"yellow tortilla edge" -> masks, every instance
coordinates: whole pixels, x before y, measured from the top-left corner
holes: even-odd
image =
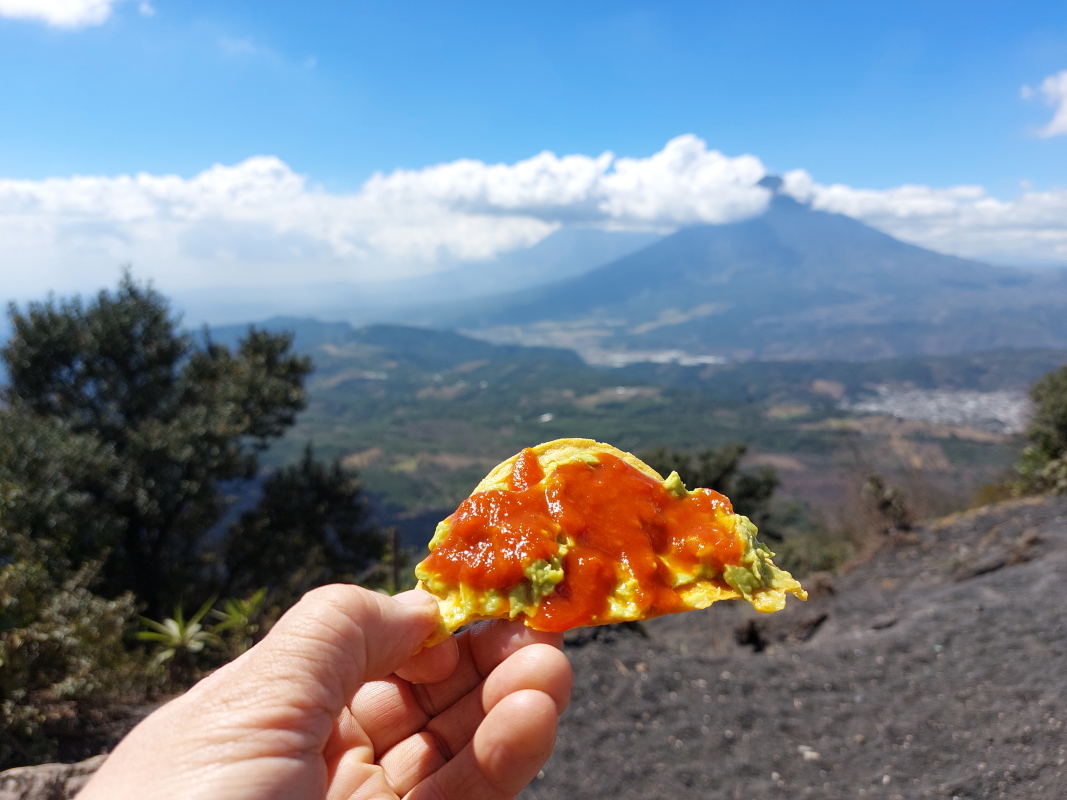
[[[434,594],[419,580],[415,588],[429,594],[437,601],[439,613],[436,626],[433,632],[422,644],[421,649],[432,647],[445,641],[460,628],[468,624],[479,621],[500,618],[486,616],[464,615],[462,619],[457,619],[454,610],[457,605],[456,598],[459,593],[451,592],[444,597]]]
[[[420,580],[416,587],[431,594],[437,600],[440,613],[436,629],[422,646],[430,647],[444,641],[460,628],[473,623],[486,620],[503,619],[500,615],[467,614],[460,592],[450,592],[444,597],[432,594]],[[745,599],[741,593],[717,580],[700,579],[674,589],[688,610],[701,610],[721,601]],[[788,575],[788,580],[776,587],[766,587],[753,594],[749,602],[760,613],[771,613],[782,610],[786,605],[786,595],[792,594],[802,600],[807,600],[807,594],[798,581]],[[600,625],[647,620],[659,615],[649,614],[645,613],[613,615],[608,619],[595,623]],[[526,626],[536,630],[532,618],[524,614],[518,617]]]
[[[617,457],[646,475],[660,482],[665,479],[661,475],[635,456],[611,445],[590,439],[576,438],[566,438],[543,443],[530,448],[537,456],[546,478],[556,471],[560,466],[577,461],[591,462],[596,460],[596,456],[607,454]],[[478,485],[471,494],[475,494],[493,489],[505,489],[509,487],[508,480],[514,464],[522,453],[520,452],[495,467]]]

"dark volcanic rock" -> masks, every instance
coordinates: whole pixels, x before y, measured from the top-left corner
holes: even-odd
[[[556,754],[523,796],[527,798],[885,798],[1016,798],[1062,800],[1067,792],[1067,498],[1044,498],[1003,504],[948,518],[887,543],[871,558],[834,582],[833,591],[772,617],[759,617],[734,604],[648,622],[645,636],[619,629],[604,637],[576,637],[582,646],[567,648],[575,670],[575,697],[561,724]],[[762,650],[735,641],[746,628],[762,639]]]

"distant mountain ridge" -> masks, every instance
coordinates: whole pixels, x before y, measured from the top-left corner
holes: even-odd
[[[846,216],[816,210],[779,194],[764,215],[738,223],[687,228],[586,274],[544,286],[481,300],[476,309],[434,319],[493,341],[533,343],[601,350],[659,350],[669,348],[736,359],[871,359],[970,352],[1005,347],[1067,347],[1067,272],[1028,270],[994,266],[936,253],[895,239]]]
[[[257,328],[274,332],[287,332],[293,335],[294,350],[306,353],[327,352],[349,345],[358,346],[361,356],[398,358],[422,369],[447,369],[463,363],[481,359],[512,360],[546,359],[561,365],[582,366],[582,361],[573,351],[561,348],[527,347],[512,345],[497,345],[454,332],[391,324],[375,324],[357,328],[344,321],[324,321],[313,318],[279,316],[251,324]],[[210,329],[210,336],[215,341],[233,347],[249,332],[250,324],[218,326]]]
[[[562,228],[530,247],[504,253],[488,259],[454,264],[446,270],[424,276],[367,282],[294,283],[290,286],[212,287],[175,293],[174,300],[196,323],[206,320],[215,325],[283,315],[304,315],[330,319],[343,319],[357,324],[422,321],[425,309],[446,303],[465,304],[488,295],[532,287],[578,275],[642,248],[663,237],[659,234],[586,228]]]

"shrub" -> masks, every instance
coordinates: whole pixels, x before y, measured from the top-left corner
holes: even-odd
[[[213,618],[219,620],[212,628],[212,633],[220,636],[231,654],[235,657],[241,655],[255,643],[262,627],[263,607],[268,590],[264,587],[259,589],[246,599],[229,599],[224,601],[222,610],[213,609],[210,613]]]
[[[99,566],[87,564],[58,585],[41,562],[23,558],[0,567],[0,768],[55,759],[57,752],[56,734],[78,730],[89,710],[105,702],[142,698],[148,685],[156,680],[159,673],[141,654],[125,650],[123,640],[137,611],[130,593],[109,601],[93,594],[89,588]]]
[[[781,568],[800,578],[815,572],[835,572],[845,565],[856,551],[855,536],[845,532],[816,529],[787,537],[774,548],[775,555],[774,562]]]
[[[1018,466],[1021,477],[1019,489],[1023,493],[1048,492],[1067,494],[1067,365],[1045,375],[1032,386],[1030,394],[1035,404],[1035,410],[1026,432],[1030,444],[1025,450]]]
[[[896,531],[909,531],[912,526],[912,516],[904,492],[895,486],[888,485],[880,475],[871,475],[863,486],[862,495],[874,513],[881,533],[886,534]]]

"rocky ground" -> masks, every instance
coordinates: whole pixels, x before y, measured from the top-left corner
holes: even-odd
[[[806,579],[811,599],[776,615],[760,616],[735,603],[656,620],[641,629],[616,627],[571,632],[566,649],[575,668],[575,697],[562,721],[555,755],[524,795],[527,800],[602,798],[738,799],[743,798],[864,798],[898,800],[921,798],[1064,800],[1067,790],[1067,498],[1035,498],[996,505],[952,517],[885,540],[879,549],[843,576]],[[0,775],[0,800],[57,800],[71,795],[95,765],[95,761],[70,767],[52,765],[33,772],[18,770]]]
[[[527,798],[886,798],[1015,798],[1063,800],[1067,791],[1067,498],[1038,498],[1002,504],[951,517],[891,539],[845,576],[810,580],[812,599],[765,618],[732,604],[653,621],[645,631],[610,629],[570,634],[568,650],[576,675],[574,699],[562,722],[555,756],[523,796]]]

